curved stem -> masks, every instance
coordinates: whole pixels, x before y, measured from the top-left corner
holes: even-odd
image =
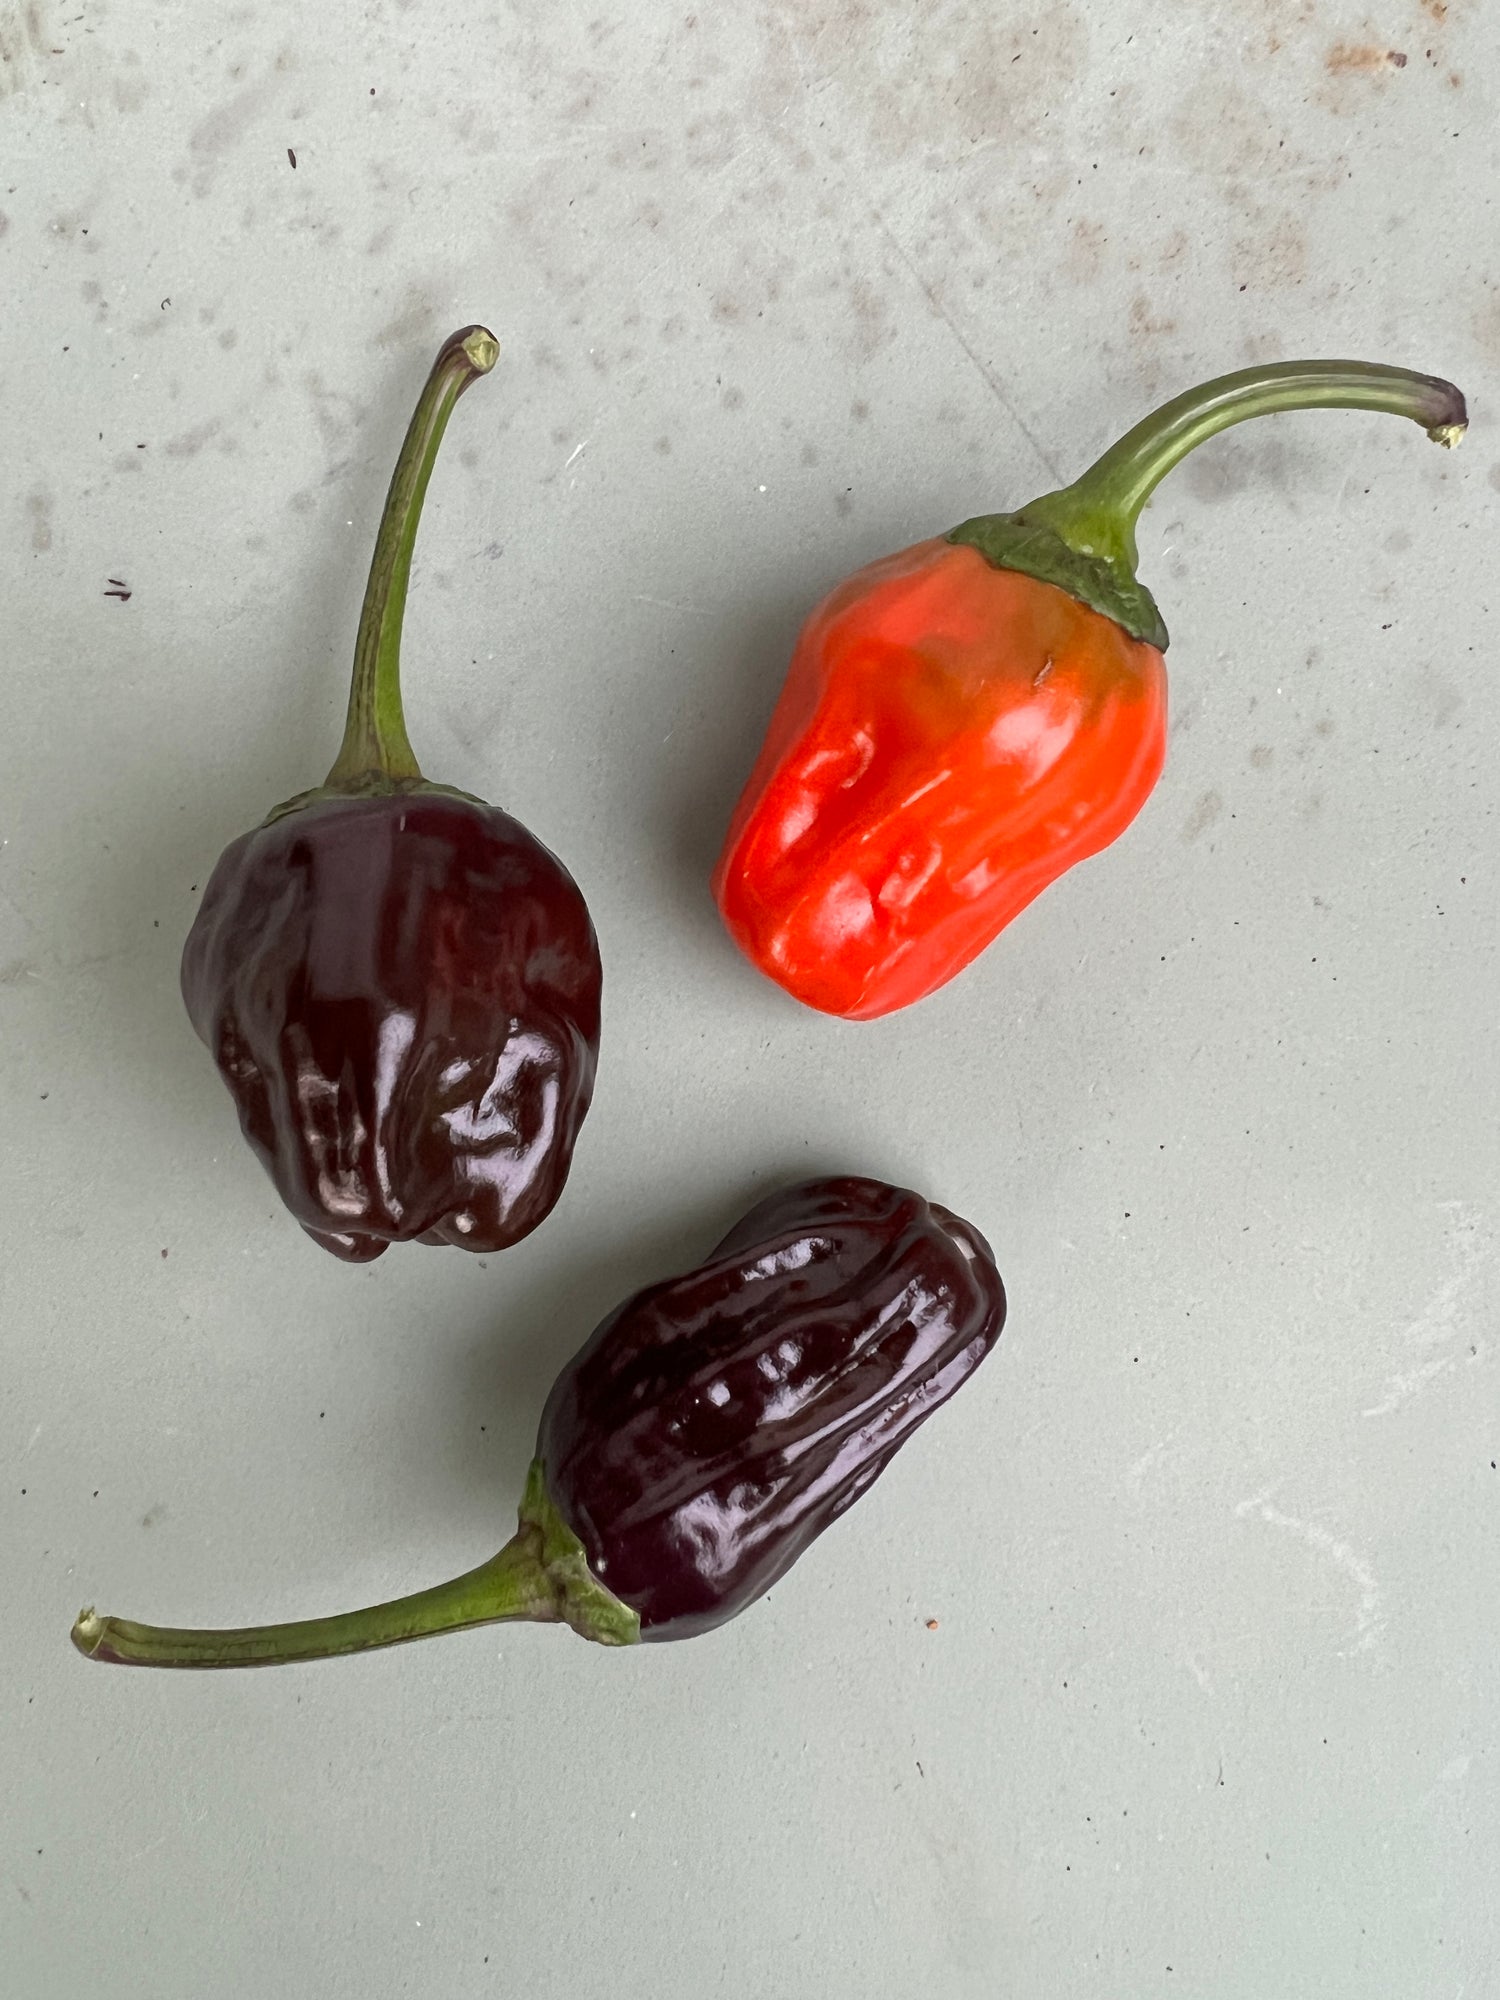
[[[364,1609],[326,1618],[246,1628],[208,1630],[157,1627],[83,1611],[72,1628],[72,1642],[87,1658],[123,1665],[202,1669],[269,1665],[326,1658],[407,1642],[438,1633],[505,1621],[556,1622],[560,1616],[556,1593],[542,1563],[542,1531],[528,1523],[489,1561],[447,1583]]]
[[[244,1628],[208,1629],[154,1627],[83,1610],[73,1625],[72,1642],[85,1657],[113,1664],[181,1668],[219,1668],[270,1665],[334,1657],[497,1622],[565,1622],[582,1637],[609,1646],[631,1645],[641,1638],[640,1615],[606,1589],[589,1567],[584,1547],[551,1498],[540,1458],[529,1467],[516,1534],[491,1560],[446,1583],[356,1611],[325,1618]]]
[[[1421,425],[1431,439],[1450,448],[1458,443],[1468,423],[1464,398],[1451,382],[1397,368],[1361,362],[1312,360],[1272,364],[1224,375],[1170,400],[1129,431],[1073,483],[1018,510],[1026,522],[1047,525],[1076,551],[1133,569],[1136,561],[1135,522],[1159,481],[1199,444],[1233,425],[1254,417],[1285,411],[1336,407],[1366,409],[1405,417]]]
[[[481,326],[470,326],[452,335],[439,351],[411,419],[389,489],[377,537],[358,630],[346,723],[341,749],[324,783],[337,790],[359,790],[374,780],[419,780],[422,776],[407,735],[400,691],[400,642],[412,555],[424,499],[450,413],[468,385],[491,370],[500,351],[494,335]]]

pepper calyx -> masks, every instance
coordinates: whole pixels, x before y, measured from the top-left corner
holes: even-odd
[[[393,778],[374,771],[350,780],[323,784],[300,793],[274,807],[260,823],[263,829],[300,810],[326,802],[345,801],[382,797],[436,797],[459,800],[489,811],[488,801],[461,789],[422,778]]]
[[[952,544],[973,546],[992,566],[1025,574],[1055,586],[1118,624],[1132,637],[1165,652],[1169,641],[1165,624],[1154,598],[1125,562],[1073,546],[1048,523],[1022,509],[1014,513],[983,515],[963,522],[945,537]]]
[[[583,1544],[563,1518],[547,1490],[543,1461],[539,1458],[531,1463],[519,1512],[522,1533],[529,1529],[538,1536],[537,1555],[555,1597],[558,1617],[582,1637],[609,1646],[633,1645],[641,1639],[640,1615],[612,1594],[591,1571]]]

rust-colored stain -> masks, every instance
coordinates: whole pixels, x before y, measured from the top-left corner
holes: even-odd
[[[1105,223],[1080,217],[1073,222],[1065,262],[1069,275],[1082,284],[1092,284],[1098,279],[1102,271],[1108,235]]]
[[[1405,67],[1408,59],[1404,53],[1371,44],[1358,45],[1340,41],[1330,49],[1325,59],[1324,67],[1331,75],[1378,74]]]
[[[1422,10],[1436,23],[1441,24],[1446,21],[1449,11],[1447,0],[1421,0]]]
[[[1176,323],[1173,319],[1153,312],[1151,298],[1144,292],[1138,292],[1132,300],[1128,322],[1130,332],[1135,341],[1148,343],[1154,340],[1167,338],[1176,332]]]
[[[1244,204],[1245,228],[1237,229],[1232,240],[1233,264],[1241,279],[1261,289],[1274,286],[1292,286],[1304,283],[1310,264],[1309,241],[1301,217],[1294,211],[1248,201]]]
[[[1215,790],[1208,790],[1198,799],[1183,825],[1180,836],[1183,844],[1193,844],[1219,819],[1223,810],[1222,796]]]

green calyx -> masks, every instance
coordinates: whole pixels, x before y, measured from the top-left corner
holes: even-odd
[[[1433,441],[1451,449],[1461,440],[1468,421],[1462,392],[1445,380],[1379,364],[1316,360],[1274,364],[1221,376],[1168,402],[1128,432],[1076,481],[1010,514],[975,517],[952,530],[947,540],[975,547],[995,567],[1014,570],[1053,584],[1116,622],[1129,634],[1164,651],[1168,634],[1154,599],[1136,577],[1136,521],[1158,482],[1200,443],[1239,422],[1280,411],[1343,407],[1403,416],[1419,424]]]
[[[584,1548],[547,1493],[543,1464],[538,1458],[529,1469],[515,1536],[488,1562],[447,1583],[363,1609],[326,1618],[246,1628],[215,1629],[163,1628],[83,1611],[72,1628],[72,1643],[88,1658],[115,1664],[202,1669],[281,1664],[332,1657],[422,1639],[439,1633],[501,1622],[564,1622],[586,1639],[614,1647],[639,1641],[640,1617],[602,1585],[590,1570]]]
[[[440,349],[413,413],[389,488],[377,536],[358,630],[344,738],[322,789],[356,797],[422,783],[422,775],[406,731],[400,685],[400,642],[414,545],[426,493],[452,409],[468,386],[493,368],[500,349],[494,334],[479,325],[453,333]]]
[[[1024,509],[1014,514],[977,516],[951,531],[946,540],[975,547],[994,567],[1018,571],[1054,585],[1121,625],[1132,636],[1165,651],[1169,635],[1155,600],[1127,563],[1097,555],[1068,541],[1063,534]]]
[[[547,1491],[543,1461],[539,1458],[531,1463],[519,1512],[522,1533],[535,1533],[537,1558],[547,1578],[558,1617],[581,1636],[602,1644],[617,1646],[639,1642],[640,1616],[605,1588],[591,1572],[583,1544],[561,1516]]]

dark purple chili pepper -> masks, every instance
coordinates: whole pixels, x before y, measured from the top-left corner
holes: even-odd
[[[498,344],[485,328],[468,327],[441,348],[413,416],[386,501],[362,612],[343,747],[322,786],[281,805],[219,858],[183,953],[181,984],[188,1013],[237,1103],[243,1132],[298,1222],[324,1247],[347,1260],[370,1261],[398,1240],[492,1251],[511,1245],[541,1223],[560,1195],[595,1081],[602,969],[585,899],[560,861],[509,814],[423,777],[406,735],[399,681],[399,638],[421,505],[448,418],[463,389],[493,366]]]
[[[121,1664],[203,1668],[267,1664],[331,1656],[508,1619],[560,1622],[603,1644],[690,1637],[734,1617],[776,1582],[820,1533],[871,1485],[909,1434],[967,1379],[998,1339],[1005,1317],[1004,1290],[989,1247],[970,1224],[913,1193],[870,1179],[843,1177],[805,1181],[757,1205],[695,1271],[644,1289],[607,1318],[557,1379],[543,1416],[515,1537],[488,1563],[445,1585],[358,1612],[300,1623],[225,1631],[171,1630],[82,1612],[72,1638],[88,1657]]]

